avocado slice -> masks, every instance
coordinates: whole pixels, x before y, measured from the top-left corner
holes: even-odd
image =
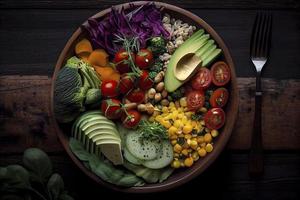
[[[208,33],[203,35],[204,31],[205,30],[201,29],[195,33],[188,39],[177,49],[176,50],[172,56],[169,62],[165,76],[164,83],[165,81],[165,87],[168,92],[172,92],[174,91],[184,83],[184,81],[181,81],[176,78],[174,73],[174,69],[181,58],[183,56],[187,54],[188,53],[194,53],[200,48],[207,43],[208,38],[210,37]],[[201,34],[197,33],[200,32]]]
[[[119,142],[120,144],[121,140],[114,135],[104,132],[98,132],[99,134],[97,138],[87,140],[90,142],[88,142],[84,145],[87,150],[87,151],[92,152],[93,152],[93,147],[95,143],[96,145],[97,146],[98,146],[97,142],[99,143],[100,141],[109,139],[110,140],[114,140],[112,141]]]
[[[120,142],[118,142],[107,140],[101,140],[103,141],[99,142],[101,150],[101,151],[106,158],[113,162],[114,165],[118,165],[123,164],[123,158],[121,150],[121,146]]]
[[[220,50],[222,49],[216,49],[211,53],[210,53],[206,59],[205,57],[202,63],[203,66],[207,66],[220,55],[222,51]]]
[[[203,53],[203,55],[201,55],[201,59],[203,62],[206,58],[207,60],[207,57],[218,47],[216,45],[212,45],[208,50]]]
[[[121,142],[121,140],[119,136],[118,138],[118,133],[111,129],[107,129],[101,128],[103,129],[97,129],[92,132],[93,137],[87,137],[86,135],[86,142],[83,144],[87,147],[91,146],[93,142],[94,144],[97,140],[102,139],[103,136],[110,136],[110,137],[115,139]]]
[[[202,47],[200,48],[195,52],[196,56],[198,56],[202,61],[202,55],[206,52],[213,46],[214,42],[214,40],[208,40],[206,44]]]

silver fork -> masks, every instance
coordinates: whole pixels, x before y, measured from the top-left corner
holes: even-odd
[[[249,157],[249,173],[251,177],[258,177],[262,175],[264,170],[263,151],[262,139],[261,122],[261,103],[262,99],[261,78],[261,72],[268,59],[269,52],[270,48],[271,37],[272,17],[270,13],[257,13],[252,33],[250,50],[251,60],[254,65],[256,69],[256,81],[255,104],[255,108],[254,125],[252,135],[252,139],[250,152]]]

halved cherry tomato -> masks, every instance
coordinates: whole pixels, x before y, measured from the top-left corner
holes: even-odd
[[[107,100],[103,100],[101,106],[101,110],[108,119],[117,119],[121,117],[122,113],[121,102],[119,100],[115,99],[105,99]]]
[[[205,114],[204,119],[206,127],[210,129],[218,129],[222,127],[224,125],[225,121],[225,113],[222,108],[212,108]]]
[[[214,64],[211,69],[212,82],[217,86],[223,86],[225,85],[229,82],[231,77],[230,70],[229,66],[224,62],[223,61],[219,61]]]
[[[121,49],[116,53],[113,61],[116,65],[116,69],[120,72],[120,74],[126,73],[131,71],[131,69],[129,63],[129,55],[127,51],[123,49]],[[135,54],[133,53],[131,53],[131,56],[134,62],[135,59]]]
[[[135,62],[137,66],[141,69],[147,69],[153,61],[153,55],[151,51],[147,49],[139,49],[141,50],[137,53]]]
[[[118,82],[114,80],[110,80],[102,82],[101,87],[101,92],[104,97],[109,98],[115,97],[118,96]]]
[[[192,87],[196,90],[202,89],[206,89],[210,86],[211,82],[211,77],[210,70],[204,67],[202,67],[192,79],[191,82]]]
[[[187,105],[188,109],[194,111],[202,107],[203,107],[203,106],[205,102],[205,96],[203,92],[204,91],[198,90],[200,91],[194,91],[196,90],[189,92],[187,95]]]
[[[130,90],[134,88],[134,86],[135,76],[134,76],[129,73],[126,73],[122,74],[119,85],[119,92],[122,94],[127,94]]]
[[[130,102],[141,103],[143,103],[145,99],[145,95],[143,91],[139,89],[134,89],[136,90],[132,90],[131,93],[130,91],[126,97]]]
[[[138,111],[134,110],[129,110],[131,111],[127,111],[127,113],[123,112],[125,113],[123,114],[121,119],[122,119],[123,126],[126,128],[133,128],[137,126],[141,119],[141,115]]]
[[[139,88],[143,90],[147,90],[151,88],[152,87],[154,82],[153,81],[150,77],[149,74],[149,72],[145,70],[142,70],[142,73],[139,79],[139,83],[138,84]]]
[[[225,88],[219,88],[215,90],[212,94],[209,100],[210,103],[213,108],[217,107],[221,108],[226,105],[226,104],[228,100],[229,94],[227,89]]]

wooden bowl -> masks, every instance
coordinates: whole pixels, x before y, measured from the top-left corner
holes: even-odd
[[[207,33],[208,32],[222,50],[223,54],[218,60],[223,60],[229,65],[231,72],[231,81],[229,85],[230,97],[227,105],[225,109],[226,115],[226,122],[219,135],[214,142],[214,150],[205,157],[200,159],[191,167],[180,170],[176,170],[167,180],[161,183],[153,184],[146,184],[145,186],[139,187],[124,188],[113,185],[102,180],[86,168],[74,155],[69,148],[68,139],[68,134],[65,132],[66,128],[63,124],[58,124],[54,118],[53,105],[53,100],[54,80],[55,80],[59,70],[64,66],[65,61],[73,55],[74,55],[74,46],[86,33],[80,28],[77,29],[65,46],[58,59],[52,81],[51,100],[51,105],[52,119],[55,126],[58,137],[64,148],[75,164],[89,177],[101,185],[118,191],[134,193],[143,193],[163,191],[179,186],[187,182],[196,177],[212,164],[224,148],[231,135],[234,125],[238,110],[238,95],[236,75],[232,59],[228,49],[219,35],[215,32],[213,28],[200,18],[188,11],[175,6],[164,3],[155,2],[156,5],[165,7],[162,12],[166,12],[177,19],[180,19],[192,25],[194,25],[198,28],[203,27]],[[93,18],[102,18],[108,14],[111,10],[110,8],[102,11],[94,15]],[[123,6],[126,10],[129,6],[129,3],[125,3],[115,7],[119,7]],[[138,6],[147,3],[142,1],[140,2],[133,2],[134,5]]]

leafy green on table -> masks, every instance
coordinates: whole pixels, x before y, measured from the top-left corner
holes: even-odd
[[[72,200],[73,198],[67,194],[67,192],[64,187],[64,182],[59,174],[53,174],[51,161],[45,152],[39,149],[35,148],[29,148],[24,152],[23,159],[23,166],[19,165],[9,165],[5,167],[0,167],[0,199],[12,199],[16,200],[21,199],[32,200],[30,199],[51,200]]]

